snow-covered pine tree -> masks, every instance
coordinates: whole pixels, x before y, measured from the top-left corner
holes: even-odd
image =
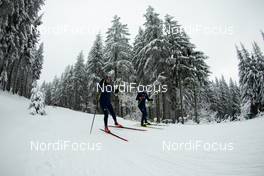
[[[198,123],[198,114],[200,97],[200,91],[204,85],[208,83],[209,68],[205,61],[207,58],[202,51],[196,51],[194,46],[185,32],[182,28],[172,16],[166,14],[164,23],[165,27],[165,35],[167,51],[169,52],[169,57],[168,62],[170,66],[167,70],[169,76],[169,80],[168,84],[170,88],[168,89],[173,91],[169,92],[171,101],[174,107],[174,111],[180,111],[180,115],[183,119],[184,111],[184,106],[186,111],[191,112],[194,110],[193,114],[188,114],[192,116],[194,113],[195,118],[194,118]],[[177,122],[178,121],[178,117],[176,117]]]
[[[228,120],[229,117],[230,107],[231,109],[229,100],[230,94],[230,93],[228,85],[224,77],[222,76],[219,83],[220,83],[219,92],[220,90],[219,95],[219,101],[220,103],[218,115],[219,115],[220,121],[227,120]]]
[[[70,65],[68,66],[67,66],[64,72],[61,80],[62,82],[62,97],[63,107],[70,108],[70,109],[74,109],[74,98],[73,100],[74,94],[74,89],[75,85],[74,75],[74,66]]]
[[[133,79],[134,72],[134,68],[132,62],[132,49],[129,43],[129,39],[128,38],[129,34],[128,29],[126,24],[122,24],[120,21],[120,17],[116,15],[115,15],[113,20],[112,21],[112,25],[108,30],[106,34],[106,38],[105,45],[104,55],[107,61],[104,66],[103,69],[106,73],[110,73],[113,72],[113,81],[117,84],[123,81],[128,81],[129,82],[131,78]],[[114,97],[114,107],[117,114],[120,115],[120,103],[118,97]]]
[[[4,89],[5,86],[6,88],[7,80],[7,71],[5,70],[3,70],[0,76],[0,88],[3,89]]]
[[[255,92],[256,90],[258,94],[256,98],[259,105],[259,109],[260,111],[264,111],[264,56],[260,48],[256,42],[253,42],[253,56],[256,60],[256,65],[258,73],[257,74],[257,78],[256,78],[258,82],[257,88],[255,88]]]
[[[144,27],[145,27],[143,35],[139,30],[138,40],[143,37],[143,41],[140,42],[140,45],[137,50],[141,48],[144,44],[144,47],[139,51],[137,55],[133,56],[136,58],[135,63],[137,74],[137,79],[141,82],[145,84],[153,83],[158,77],[161,72],[165,70],[163,67],[163,63],[165,63],[165,58],[167,58],[167,52],[165,46],[165,40],[163,40],[163,28],[162,21],[159,17],[159,14],[155,12],[153,8],[149,6],[146,11],[146,14],[144,15],[145,19]]]
[[[200,105],[199,107],[201,108],[199,116],[199,121],[202,122],[211,122],[215,120],[213,116],[213,115],[216,111],[216,101],[217,101],[215,97],[215,83],[212,81],[208,81],[204,87],[203,85],[200,91]]]
[[[245,106],[242,104],[249,105],[250,105],[250,108],[246,108],[246,109],[250,109],[250,114],[247,114],[248,118],[251,118],[257,114],[259,109],[258,95],[259,91],[259,82],[258,78],[260,73],[258,69],[257,60],[254,56],[254,55],[249,53],[244,46],[244,45],[241,44],[241,50],[239,50],[238,56],[240,60],[239,68],[240,72],[240,85],[241,87],[242,105],[245,109]]]
[[[230,120],[232,121],[238,119],[236,118],[240,115],[241,109],[240,111],[241,103],[240,93],[239,86],[231,79],[230,78],[229,85],[230,95],[229,100],[229,104],[230,108],[229,106],[230,112],[229,111]]]
[[[74,66],[71,65],[67,66],[65,70],[60,77],[60,78],[55,77],[51,83],[47,83],[43,82],[42,87],[45,93],[46,97],[45,101],[47,105],[59,106],[67,108],[74,109],[75,101],[74,97],[75,95],[75,83]]]
[[[251,104],[251,100],[249,96],[246,96],[245,90],[243,90],[246,83],[246,70],[248,66],[249,60],[249,54],[244,48],[244,52],[242,54],[242,50],[237,47],[239,46],[236,46],[237,55],[239,62],[239,66],[238,64],[239,70],[239,81],[241,93],[242,102],[241,106],[241,110],[242,116],[246,117],[246,119],[251,112],[250,111]]]
[[[151,84],[158,80],[159,76],[163,76],[162,74],[164,73],[166,60],[168,53],[166,50],[165,40],[163,38],[163,28],[162,21],[159,17],[159,14],[154,11],[153,7],[149,6],[144,14],[145,20],[143,33],[140,29],[138,34],[136,43],[133,45],[137,47],[134,51],[136,50],[133,62],[134,62],[135,67],[137,75],[137,79],[139,83],[144,84]],[[155,107],[157,120],[159,123],[161,115],[160,110],[161,110],[160,101],[160,96],[157,94],[155,99],[156,105],[156,109]]]
[[[7,0],[2,2],[1,1],[0,12],[0,22],[0,76],[3,71],[7,71],[7,82],[3,88],[5,90],[11,91],[11,89],[13,93],[18,93],[24,96],[29,97],[32,83],[33,82],[32,75],[32,60],[34,57],[33,51],[37,44],[39,36],[38,27],[41,23],[41,17],[38,13],[41,7],[44,3],[44,0],[29,1],[21,0]]]
[[[199,51],[192,51],[190,58],[190,65],[192,68],[190,76],[187,80],[188,80],[190,89],[192,91],[190,91],[192,95],[191,97],[193,97],[191,100],[193,105],[192,108],[194,111],[194,121],[198,123],[199,123],[199,117],[198,117],[200,109],[202,108],[201,105],[201,91],[206,85],[207,87],[209,72],[209,67],[205,62],[205,61],[207,58],[203,52]]]
[[[259,111],[264,111],[264,97],[263,99],[264,91],[264,75],[264,56],[260,48],[256,42],[253,42],[253,52],[249,53],[242,43],[241,45],[241,49],[240,49],[236,46],[237,55],[239,60],[239,80],[241,92],[242,100],[242,115],[246,117],[247,118],[251,118],[255,116]],[[262,36],[263,36],[263,32],[261,31]]]
[[[144,43],[144,32],[142,28],[140,27],[139,26],[138,33],[135,38],[134,40],[133,47],[133,61],[132,61],[134,65],[135,68],[138,68],[139,66],[138,64],[141,62],[138,62],[139,58],[139,52],[141,51],[145,44]]]
[[[104,68],[105,71],[108,72],[114,71],[114,81],[115,81],[122,76],[120,72],[121,71],[123,71],[119,68],[125,65],[128,69],[130,69],[125,71],[129,72],[133,71],[133,66],[131,60],[131,55],[132,53],[130,44],[129,46],[129,41],[128,36],[130,35],[128,31],[127,25],[120,22],[120,18],[116,15],[115,15],[112,21],[112,25],[108,30],[106,34],[105,49],[105,57],[107,61],[107,62]]]
[[[38,114],[42,115],[46,115],[45,108],[45,94],[40,90],[39,86],[38,86],[36,81],[34,81],[32,87],[33,87],[31,91],[30,103],[29,107],[30,111],[30,114],[34,115]]]
[[[51,105],[51,85],[52,87],[51,83],[47,83],[44,81],[41,86],[41,91],[42,89],[45,95],[45,104],[47,105]]]
[[[221,79],[215,78],[215,81],[208,82],[208,84],[202,88],[202,102],[208,105],[205,106],[205,107],[210,116],[215,118],[207,118],[207,120],[212,121],[214,120],[218,122],[229,120],[237,120],[238,116],[240,115],[241,109],[241,98],[239,86],[231,79],[230,80],[228,85],[224,78],[222,75]]]
[[[181,101],[182,95],[180,98],[179,79],[179,63],[178,56],[180,56],[181,52],[181,47],[183,44],[183,39],[182,39],[180,31],[181,27],[173,17],[169,15],[165,16],[164,24],[165,28],[164,28],[166,44],[168,49],[169,57],[168,56],[169,69],[165,69],[167,70],[166,75],[169,75],[167,83],[169,92],[168,93],[169,95],[172,108],[173,109],[175,114],[174,115],[173,121],[179,123],[179,119],[180,115],[182,118],[182,113],[184,113],[180,110],[183,110],[182,105],[180,99]]]
[[[84,100],[85,88],[86,84],[85,83],[85,75],[86,77],[85,70],[84,57],[83,52],[80,52],[80,53],[77,58],[77,61],[74,66],[74,102],[74,109],[76,110],[80,110],[84,109],[85,104]]]
[[[44,59],[43,52],[43,43],[41,43],[39,47],[35,52],[33,61],[32,66],[32,73],[33,71],[32,75],[33,73],[32,77],[33,81],[38,80],[40,77],[41,72],[43,63],[43,57]]]
[[[85,94],[85,98],[86,108],[91,105],[94,107],[89,107],[89,111],[92,112],[90,111],[94,112],[94,109],[97,103],[98,103],[96,99],[97,98],[96,93],[96,86],[104,76],[104,72],[103,68],[105,59],[104,60],[103,45],[101,34],[97,34],[96,38],[91,49],[89,53],[88,59],[86,65],[86,84],[87,89]]]
[[[62,88],[60,79],[56,76],[55,76],[51,84],[51,105],[56,106],[61,106],[61,100],[62,92]]]

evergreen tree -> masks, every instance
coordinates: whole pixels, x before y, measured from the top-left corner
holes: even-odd
[[[41,91],[42,89],[45,95],[45,104],[50,105],[51,105],[51,83],[47,83],[44,81],[41,86]]]
[[[85,85],[85,70],[84,57],[83,52],[80,52],[80,53],[77,58],[77,61],[74,66],[74,102],[74,109],[77,110],[82,110],[84,107],[85,101],[84,103]]]
[[[144,27],[144,31],[140,30],[138,35],[136,43],[134,44],[137,48],[135,50],[134,63],[137,75],[137,79],[139,83],[147,84],[151,84],[155,82],[155,81],[160,82],[158,77],[163,77],[162,73],[164,73],[167,54],[165,46],[165,41],[163,38],[163,26],[162,21],[159,17],[159,14],[155,12],[153,8],[149,6],[146,11],[146,14],[144,14],[145,20]],[[160,100],[160,96],[156,95],[155,101],[155,105],[157,121],[159,122],[161,116],[160,109],[161,111]]]
[[[255,41],[253,44],[253,57],[255,58],[256,62],[256,68],[258,72],[257,74],[257,78],[256,78],[258,82],[257,88],[255,88],[255,91],[257,91],[257,95],[258,94],[256,98],[258,100],[256,100],[259,104],[259,110],[264,111],[264,78],[264,56],[260,48]]]
[[[245,48],[241,43],[241,49],[238,54],[239,58],[239,59],[243,59],[239,62],[241,62],[239,66],[240,72],[240,82],[242,99],[242,103],[246,104],[250,104],[250,114],[252,115],[248,116],[251,118],[257,114],[259,109],[258,95],[259,91],[258,92],[259,86],[259,72],[257,63],[257,59],[245,49]]]
[[[33,82],[33,87],[31,91],[32,91],[31,93],[29,109],[30,109],[30,114],[35,115],[37,114],[44,115],[46,114],[45,109],[45,96],[43,92],[41,91],[36,82]]]
[[[142,33],[137,36],[144,39],[143,40],[139,49],[144,45],[144,47],[134,56],[138,59],[135,62],[135,64],[137,72],[137,79],[141,82],[145,84],[151,83],[155,81],[158,77],[160,73],[164,70],[163,65],[164,62],[165,64],[165,58],[167,57],[166,52],[167,54],[163,38],[163,29],[162,21],[159,17],[159,13],[158,15],[151,6],[149,6],[145,15],[144,16],[146,21],[144,24],[145,29],[143,35],[141,30],[138,32]]]
[[[61,81],[63,82],[62,85],[64,89],[63,90],[66,101],[65,105],[69,108],[74,109],[74,100],[73,98],[75,93],[74,89],[75,87],[74,66],[71,65],[67,67],[64,73],[64,79]]]
[[[50,89],[51,87],[51,105],[56,106],[60,106],[60,101],[61,103],[60,98],[62,93],[61,88],[61,84],[60,79],[55,76],[55,78],[53,80]]]
[[[107,60],[107,62],[104,68],[107,72],[109,72],[113,71],[114,73],[114,81],[115,81],[123,75],[119,74],[120,69],[119,68],[123,65],[124,65],[129,68],[128,72],[132,70],[131,56],[132,52],[131,51],[131,47],[129,44],[129,40],[128,38],[129,34],[128,29],[126,24],[122,24],[120,21],[120,16],[119,18],[116,14],[113,19],[112,22],[112,26],[108,29],[105,43],[106,43],[105,50],[105,56]]]
[[[38,14],[42,5],[44,4],[44,0],[29,1],[23,0],[6,0],[1,2],[0,9],[0,75],[7,73],[7,77],[6,82],[3,87],[3,90],[7,90],[24,96],[29,97],[34,75],[32,68],[34,63],[34,51],[38,43],[39,35],[38,27],[41,23],[41,18],[42,16]]]
[[[129,35],[128,29],[126,24],[122,24],[120,21],[120,17],[119,17],[115,15],[113,20],[112,21],[112,25],[108,30],[106,34],[105,49],[105,57],[107,61],[103,69],[104,69],[106,73],[113,73],[113,79],[116,84],[118,84],[122,82],[123,81],[129,81],[134,73],[134,68],[132,62],[132,52],[128,37]],[[117,114],[120,114],[120,104],[119,99],[118,97],[114,97],[114,107]]]
[[[88,60],[86,64],[86,75],[87,89],[85,95],[86,95],[85,99],[86,105],[87,107],[89,102],[91,102],[94,106],[97,103],[96,96],[94,96],[96,92],[97,85],[103,77],[104,75],[103,67],[105,58],[104,60],[103,46],[102,39],[100,34],[99,33],[96,37],[96,39],[89,53]]]
[[[139,67],[138,63],[139,65],[139,62],[137,62],[139,58],[139,53],[142,49],[144,46],[144,32],[142,28],[140,27],[138,31],[138,33],[135,38],[133,46],[133,63],[135,68],[137,69]]]
[[[229,85],[230,95],[229,99],[229,103],[230,113],[229,111],[230,119],[231,121],[236,120],[236,119],[241,112],[240,108],[241,104],[240,93],[239,86],[231,79],[230,78]]]
[[[32,66],[33,76],[33,81],[38,80],[40,77],[41,72],[43,63],[43,57],[44,59],[43,52],[43,43],[41,43],[39,47],[35,52],[35,55]]]

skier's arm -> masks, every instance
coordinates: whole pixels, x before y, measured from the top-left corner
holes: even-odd
[[[138,102],[139,98],[139,94],[137,94],[136,99]]]
[[[103,85],[105,81],[103,78],[99,83],[99,84],[101,87],[105,85]]]
[[[146,99],[149,101],[153,101],[153,99],[149,98],[148,94],[146,92]]]

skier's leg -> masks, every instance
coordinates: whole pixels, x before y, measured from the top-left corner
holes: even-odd
[[[103,110],[104,114],[104,123],[105,127],[108,127],[108,110],[106,108]]]
[[[144,123],[148,123],[147,118],[147,110],[145,106],[144,108]]]
[[[143,127],[144,123],[144,114],[142,113],[141,124]]]
[[[106,129],[108,126],[108,113],[109,115],[108,111],[107,106],[103,104],[100,103],[101,108],[104,114],[104,124]]]
[[[109,112],[111,115],[114,121],[115,125],[118,125],[116,115],[112,106],[112,104],[110,104],[106,107],[108,107]]]
[[[142,106],[138,106],[141,112],[142,112],[141,125],[145,125],[144,124],[145,119],[144,121],[145,117],[144,115],[146,114],[144,114],[144,110]]]

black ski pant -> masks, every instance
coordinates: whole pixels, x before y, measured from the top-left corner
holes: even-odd
[[[141,125],[144,125],[142,124],[147,123],[147,111],[146,106],[141,106],[143,105],[139,106],[138,106],[141,112],[142,112]]]
[[[106,104],[102,104],[101,102],[100,106],[101,104],[101,108],[104,114],[104,124],[106,128],[108,125],[108,120],[109,112],[112,117],[116,125],[117,123],[117,121],[116,116],[111,103]]]

